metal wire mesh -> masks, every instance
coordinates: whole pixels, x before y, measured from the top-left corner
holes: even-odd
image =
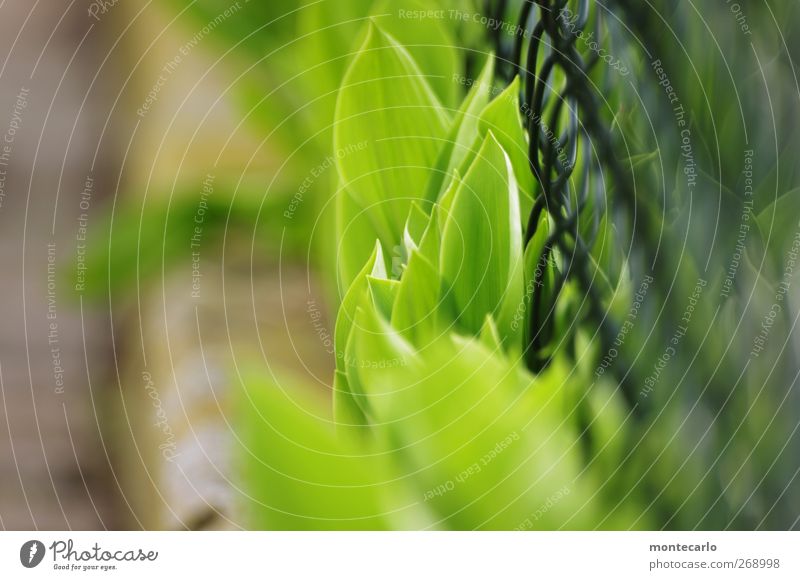
[[[603,118],[596,96],[598,90],[592,79],[592,72],[599,59],[599,50],[584,55],[576,45],[585,32],[600,41],[602,28],[601,15],[593,0],[526,0],[521,4],[514,35],[492,34],[499,76],[508,82],[517,74],[521,81],[520,108],[529,139],[529,164],[540,190],[528,219],[525,235],[526,247],[534,237],[546,211],[552,224],[543,251],[543,261],[557,256],[561,263],[556,279],[548,282],[546,290],[533,293],[528,314],[525,351],[527,365],[534,371],[543,370],[552,359],[554,341],[564,339],[554,335],[554,319],[565,285],[573,281],[584,296],[581,308],[596,325],[601,341],[609,345],[617,331],[606,313],[602,294],[594,280],[595,271],[589,256],[605,206],[607,179],[614,182],[616,196],[633,206],[633,193],[615,152],[608,122]],[[497,22],[508,18],[508,2],[488,2],[487,11]],[[534,287],[545,288],[542,268],[534,271]]]

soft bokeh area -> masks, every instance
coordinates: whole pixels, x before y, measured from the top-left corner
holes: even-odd
[[[0,4],[0,525],[5,529],[518,529],[800,529],[800,421],[798,311],[800,232],[798,33],[798,2],[554,1],[402,0],[306,1],[204,0],[28,2],[12,0]]]

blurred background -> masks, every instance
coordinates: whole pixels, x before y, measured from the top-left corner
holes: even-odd
[[[337,89],[367,20],[374,18],[410,49],[433,43],[448,49],[423,66],[445,107],[456,108],[469,88],[453,75],[473,75],[492,49],[493,31],[478,19],[403,17],[404,11],[429,9],[423,1],[158,0],[135,4],[126,0],[5,1],[0,4],[0,415],[0,527],[7,529],[233,529],[267,526],[303,527],[294,521],[252,518],[266,503],[240,478],[241,442],[232,408],[244,376],[268,377],[304,401],[309,415],[329,413],[335,357],[331,349],[335,313],[344,290],[337,285],[332,125]],[[723,282],[735,260],[737,280],[728,300],[700,300],[687,351],[659,377],[662,384],[689,385],[676,396],[657,395],[642,407],[661,405],[652,429],[633,430],[643,457],[630,459],[630,477],[643,499],[631,510],[655,508],[639,526],[797,528],[800,523],[800,463],[797,312],[798,281],[786,285],[787,307],[773,326],[762,356],[752,357],[755,339],[779,289],[800,213],[797,61],[799,2],[717,2],[713,6],[663,1],[650,6],[618,0],[593,8],[605,17],[605,44],[636,73],[595,88],[607,99],[607,122],[624,137],[626,161],[637,156],[643,198],[664,202],[664,220],[675,239],[665,241],[661,301],[646,307],[628,347],[636,349],[633,376],[645,385],[699,279]],[[699,197],[681,195],[686,174],[674,109],[664,103],[666,84],[655,61],[669,69],[669,82],[691,118]],[[483,2],[436,2],[441,9],[472,15],[485,13]],[[762,235],[741,237],[742,213],[759,213]],[[650,443],[660,433],[681,433],[677,439]],[[631,245],[633,225],[620,226],[622,237]],[[651,258],[650,248],[626,250]],[[757,200],[748,210],[746,186]],[[686,489],[703,491],[687,502]]]
[[[230,363],[233,344],[256,353],[264,350],[315,383],[328,382],[333,358],[325,357],[307,314],[307,297],[316,295],[314,279],[300,259],[283,266],[278,277],[279,247],[296,243],[285,232],[273,231],[268,242],[254,241],[255,217],[275,178],[289,153],[244,120],[230,93],[233,80],[251,62],[235,54],[220,61],[229,30],[216,39],[226,19],[249,20],[243,0],[205,14],[160,1],[133,6],[130,2],[5,2],[2,6],[2,122],[6,143],[0,194],[0,229],[3,265],[0,370],[3,409],[0,442],[0,525],[7,529],[197,528],[234,526],[227,432],[220,407],[233,367]],[[229,214],[234,196],[245,199]],[[111,252],[117,272],[109,279]],[[326,310],[325,299],[317,296],[317,309]]]

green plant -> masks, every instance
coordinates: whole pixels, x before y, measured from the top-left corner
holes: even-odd
[[[325,433],[326,446],[336,439],[350,451],[337,451],[338,462],[312,471],[315,477],[345,473],[356,478],[332,487],[318,479],[297,482],[307,492],[333,496],[345,489],[361,489],[364,500],[393,526],[513,529],[535,515],[536,527],[589,527],[604,515],[603,476],[622,458],[618,428],[625,408],[611,381],[600,381],[587,391],[589,365],[574,366],[559,354],[547,370],[534,376],[525,367],[522,356],[525,313],[537,288],[533,275],[542,255],[547,218],[536,240],[523,250],[523,227],[536,190],[527,162],[525,135],[519,111],[517,80],[500,92],[495,87],[492,57],[455,112],[443,106],[409,52],[373,22],[342,80],[334,123],[334,145],[341,150],[356,142],[368,144],[338,159],[339,280],[345,291],[335,324],[334,428]],[[283,418],[287,436],[266,453],[267,458],[280,457],[307,430]],[[375,491],[391,484],[409,500],[404,506],[371,503]],[[284,515],[267,507],[258,511],[257,526],[285,526]],[[288,490],[255,475],[260,494],[279,500]],[[633,504],[605,521],[608,528],[630,525]],[[378,524],[359,511],[365,504],[355,496],[352,503],[361,528]],[[370,477],[360,480],[349,466],[355,451]],[[557,323],[562,334],[570,333],[571,317],[561,311]],[[287,408],[268,407],[267,430]],[[251,432],[246,444],[262,449],[262,431]],[[586,361],[594,360],[589,339],[582,341]],[[332,457],[326,454],[303,461],[304,468]],[[316,502],[294,507],[310,515]],[[549,260],[542,267],[556,270],[556,262]],[[311,519],[307,527],[329,524]]]

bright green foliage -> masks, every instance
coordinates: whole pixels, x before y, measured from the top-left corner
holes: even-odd
[[[335,328],[334,417],[342,440],[361,445],[365,466],[371,466],[376,455],[389,462],[413,509],[395,511],[390,525],[464,529],[585,528],[602,519],[599,467],[607,468],[620,454],[618,419],[623,406],[616,392],[600,382],[584,398],[579,385],[588,385],[587,373],[569,373],[562,363],[535,377],[521,363],[525,313],[537,288],[530,278],[542,254],[549,227],[546,215],[533,242],[523,251],[521,203],[529,209],[535,189],[527,162],[527,143],[517,105],[518,81],[494,97],[491,58],[452,119],[410,54],[376,23],[370,23],[361,47],[344,76],[334,119],[334,139],[337,150],[363,141],[367,146],[338,159],[339,278],[344,293]],[[596,423],[597,436],[587,458],[580,438],[587,424]],[[627,526],[626,509],[607,518],[606,527]],[[262,445],[263,472],[273,465],[271,449]],[[546,259],[545,284],[554,277],[555,261]],[[301,495],[309,491],[300,484],[281,493]],[[582,400],[580,418],[571,416],[575,398]],[[274,496],[266,480],[258,487],[267,498]],[[364,528],[384,523],[365,520]],[[279,412],[259,406],[263,413]]]
[[[435,200],[447,183],[447,178],[453,170],[458,168],[468,153],[477,133],[478,120],[480,113],[488,104],[490,97],[494,67],[494,58],[488,58],[480,75],[473,84],[469,92],[456,113],[446,140],[442,143],[436,164],[426,191],[426,199]]]
[[[458,327],[466,333],[478,334],[487,313],[497,317],[502,336],[510,335],[511,316],[522,299],[522,243],[517,186],[510,160],[490,131],[463,180],[458,185],[443,225],[440,271]]]
[[[372,226],[373,238],[379,238],[386,248],[393,248],[400,245],[407,215],[412,201],[421,198],[442,140],[449,125],[449,116],[408,52],[391,37],[372,24],[361,48],[344,77],[337,103],[334,130],[334,149],[347,153],[337,157],[337,169],[345,187],[337,194],[351,197],[353,205],[366,214]],[[342,230],[342,252],[360,254],[361,247],[348,245],[355,238]],[[352,280],[352,271],[342,271],[342,282],[346,287]]]
[[[245,481],[259,483],[248,487],[248,492],[254,501],[250,505],[250,522],[254,527],[266,529],[380,529],[389,527],[385,513],[386,497],[392,497],[386,464],[378,457],[365,457],[360,454],[355,442],[342,433],[335,433],[324,407],[305,393],[302,387],[295,385],[289,388],[285,377],[281,377],[280,388],[275,381],[265,379],[265,373],[248,372],[243,378],[246,389],[238,398],[238,417],[234,434],[241,447],[241,467]]]
[[[496,138],[512,161],[516,179],[520,189],[520,201],[523,208],[522,215],[527,216],[531,208],[534,189],[534,178],[528,162],[527,140],[520,120],[518,96],[520,92],[519,77],[516,78],[482,111],[478,119],[478,140],[484,139],[489,132],[493,132]],[[470,160],[469,154],[462,163],[462,171],[464,164]],[[472,152],[477,150],[474,146]]]
[[[375,23],[370,23],[361,47],[344,76],[334,119],[335,148],[366,142],[366,146],[337,159],[339,247],[337,253],[343,297],[335,326],[336,367],[333,400],[337,436],[363,458],[354,461],[350,477],[365,478],[363,471],[382,468],[376,457],[390,464],[394,478],[393,497],[409,500],[404,510],[395,504],[378,505],[373,487],[365,491],[365,503],[353,509],[358,517],[392,511],[390,519],[361,519],[364,528],[382,525],[462,529],[585,528],[602,519],[602,479],[597,470],[619,460],[621,430],[616,422],[623,406],[617,393],[600,382],[584,397],[579,386],[589,384],[585,373],[571,373],[557,361],[547,372],[534,376],[521,363],[525,315],[533,293],[542,291],[531,282],[550,228],[546,214],[532,243],[523,248],[521,203],[529,208],[535,191],[526,157],[527,144],[518,110],[516,81],[504,92],[493,91],[491,58],[452,119],[408,51]],[[268,480],[258,484],[264,504],[309,492],[304,483],[271,476],[266,466],[282,466],[281,458],[292,452],[293,444],[271,436],[268,444],[257,446],[262,461],[256,469]],[[598,432],[589,456],[597,461],[587,467],[581,433],[587,422]],[[269,418],[275,413],[297,414],[270,401],[255,406]],[[606,519],[605,527],[627,526],[626,509]],[[261,525],[282,527],[299,525],[275,518],[267,509]],[[546,259],[544,282],[552,281],[557,265]],[[297,420],[311,435],[320,430]],[[575,396],[580,402],[580,418],[573,412]],[[333,510],[338,515],[349,509],[342,503]],[[319,528],[318,521],[307,521],[305,528]],[[334,445],[324,434],[322,449]]]
[[[438,272],[433,264],[418,250],[413,250],[407,266],[403,275],[391,318],[392,325],[412,343],[424,345],[428,340],[437,334],[438,309],[440,298],[440,289]]]
[[[357,370],[371,405],[375,431],[394,443],[394,451],[408,478],[437,523],[443,527],[505,529],[517,527],[562,488],[569,488],[569,496],[542,517],[537,526],[550,528],[562,525],[574,516],[568,527],[586,527],[597,515],[589,499],[589,479],[579,477],[581,470],[580,455],[573,450],[578,435],[573,425],[561,421],[564,391],[557,374],[543,375],[535,380],[499,353],[490,351],[477,339],[461,340],[443,336],[416,355],[389,327],[367,313],[363,319],[374,324],[368,330],[383,333],[379,341],[364,334],[354,353],[358,360],[400,360],[404,363],[381,368],[365,365]]]

